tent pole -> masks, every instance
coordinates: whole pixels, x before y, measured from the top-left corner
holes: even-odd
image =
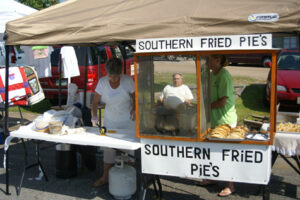
[[[300,48],[300,33],[298,32],[297,31],[298,41],[298,48]]]
[[[86,107],[86,96],[87,94],[86,95],[87,89],[87,85],[86,87],[87,81],[87,74],[88,60],[88,54],[87,50],[88,50],[86,47],[85,62],[85,67],[84,82],[84,96],[83,103],[83,107]]]
[[[59,64],[58,65],[59,69],[57,70],[59,70],[58,74],[59,72],[59,93],[58,102],[58,106],[61,107],[61,80],[62,66],[62,58],[60,53],[59,55]]]
[[[98,81],[101,77],[101,58],[99,54],[98,57]]]
[[[97,56],[98,60],[98,81],[99,83],[99,79],[101,78],[101,56],[99,55]],[[100,115],[102,115],[101,111],[101,107],[100,106],[99,115],[99,122],[100,126],[102,126],[101,123],[102,116]]]
[[[5,115],[4,132],[4,141],[9,136],[8,123],[8,113],[9,115],[8,108],[8,93],[9,77],[8,79],[9,73],[9,54],[10,46],[6,45],[5,46],[5,59],[6,57],[5,64],[6,68],[5,69]],[[6,171],[5,176],[6,174],[6,194],[9,195],[10,195],[9,190],[9,169],[8,171],[9,156],[8,149],[6,152],[6,160],[5,165]]]

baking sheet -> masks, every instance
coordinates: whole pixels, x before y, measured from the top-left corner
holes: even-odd
[[[229,138],[215,138],[207,136],[206,137],[207,139],[211,141],[230,141],[239,142],[244,140],[244,138],[239,139]]]
[[[265,133],[255,132],[248,132],[245,137],[245,139],[249,140],[264,141],[268,141],[269,139],[269,134]]]
[[[300,134],[300,132],[292,132],[280,131],[276,131],[276,133],[280,133],[289,134]]]

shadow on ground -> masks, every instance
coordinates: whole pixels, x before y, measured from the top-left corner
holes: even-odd
[[[40,153],[41,162],[48,178],[48,183],[43,176],[42,180],[35,179],[39,177],[39,171],[37,166],[26,170],[26,171],[21,191],[21,196],[29,196],[28,191],[34,191],[37,193],[47,193],[52,200],[51,194],[57,194],[70,197],[75,197],[81,199],[92,199],[99,196],[102,199],[112,199],[111,195],[107,192],[109,188],[106,186],[99,188],[92,187],[93,182],[99,177],[101,173],[102,159],[98,159],[96,171],[90,171],[87,169],[77,169],[77,177],[63,179],[61,178],[57,178],[55,174],[56,168],[55,151],[55,147],[53,143],[43,142],[40,148],[44,148]],[[9,150],[9,182],[10,186],[13,186],[10,192],[16,197],[16,192],[15,187],[19,186],[25,162],[24,155],[24,148],[21,140],[17,141],[13,141],[16,143],[11,143]],[[36,163],[35,148],[35,144],[31,141],[25,141],[26,148],[28,153],[28,164]],[[1,168],[0,184],[5,185],[5,179],[4,168]],[[3,163],[3,156],[1,156],[0,162]],[[1,151],[3,154],[3,147]]]
[[[249,109],[251,110],[263,112],[267,112],[269,111],[269,107],[266,105],[264,96],[265,94],[265,90],[264,92],[265,86],[265,84],[251,84],[246,87],[241,95],[241,98],[244,106]]]

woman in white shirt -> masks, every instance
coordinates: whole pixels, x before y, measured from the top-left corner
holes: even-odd
[[[108,75],[100,79],[95,90],[95,95],[93,99],[92,107],[92,111],[93,115],[92,120],[93,124],[98,123],[97,110],[98,104],[101,100],[101,102],[105,103],[104,120],[103,125],[108,129],[133,129],[135,132],[135,106],[134,95],[135,89],[133,79],[129,76],[122,74],[122,61],[117,58],[112,58],[107,61],[105,68]],[[108,173],[111,166],[115,161],[116,152],[112,149],[108,148],[104,148],[104,159],[103,175],[94,183],[94,187],[101,186],[108,183]]]

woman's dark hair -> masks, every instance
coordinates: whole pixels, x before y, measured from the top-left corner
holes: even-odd
[[[106,62],[105,66],[106,72],[111,75],[117,75],[122,73],[122,61],[118,58],[111,58]]]
[[[220,64],[223,68],[224,67],[228,65],[229,63],[227,57],[225,55],[221,55],[217,54],[219,55],[212,55],[213,58],[220,58],[221,59]]]

